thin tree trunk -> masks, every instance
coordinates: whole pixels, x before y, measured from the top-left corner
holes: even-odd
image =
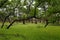
[[[40,24],[41,23],[41,19],[39,19]]]
[[[2,29],[6,20],[10,15],[11,14],[7,15],[3,21],[3,23],[1,27]]]
[[[49,23],[47,19],[46,21],[46,25],[44,27],[46,28]]]
[[[30,19],[28,20],[29,22],[30,24]]]
[[[8,22],[11,23],[13,21],[9,18],[8,17]]]
[[[34,15],[33,17],[36,18],[36,10],[37,6],[36,8],[35,6]]]
[[[8,29],[11,27],[16,20],[15,20],[11,23],[10,24],[7,28]]]
[[[53,25],[55,22],[57,21],[53,21]]]
[[[33,19],[31,19],[32,24],[33,23]]]
[[[23,18],[23,24],[25,24],[25,20]]]
[[[0,19],[3,23],[3,18],[1,17],[0,18]]]
[[[35,24],[37,24],[37,19],[35,19]]]

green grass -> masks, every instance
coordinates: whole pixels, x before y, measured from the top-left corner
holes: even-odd
[[[14,25],[9,28],[11,29],[6,29],[6,27],[5,25],[3,29],[0,28],[0,40],[60,40],[60,26],[49,26],[51,25],[47,26],[47,28],[42,27],[45,25],[43,24],[41,24],[37,23],[39,24],[34,24],[28,23],[24,25],[25,24],[18,23],[14,23],[16,24],[12,24]]]

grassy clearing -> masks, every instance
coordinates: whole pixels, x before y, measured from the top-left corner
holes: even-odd
[[[41,24],[34,24],[28,23],[24,25],[25,24],[18,23],[14,23],[16,24],[12,24],[14,25],[9,28],[11,29],[6,29],[6,27],[5,25],[3,29],[0,28],[0,40],[60,40],[60,26],[47,26],[47,28],[42,27],[45,25]]]

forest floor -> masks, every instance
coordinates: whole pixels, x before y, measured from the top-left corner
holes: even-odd
[[[34,24],[30,23],[25,24],[19,23],[15,23],[8,29],[6,29],[6,27],[8,24],[9,23],[5,24],[4,28],[1,29],[1,26],[0,28],[0,40],[60,40],[60,26],[53,26],[49,25],[45,28],[44,29],[44,24],[39,24],[41,23],[36,24],[32,23]],[[0,27],[1,25],[1,24],[0,22]]]

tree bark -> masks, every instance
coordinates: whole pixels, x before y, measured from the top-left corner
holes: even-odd
[[[35,24],[37,24],[37,19],[35,19]]]
[[[3,23],[1,27],[2,29],[6,20],[10,15],[11,14],[7,15],[3,21]]]
[[[23,24],[25,24],[25,19],[23,19]]]
[[[3,18],[1,17],[0,18],[0,19],[3,23]]]
[[[9,18],[8,17],[8,22],[11,23],[13,21]]]
[[[15,20],[11,23],[10,24],[7,28],[8,29],[11,27],[16,20]]]
[[[46,25],[44,27],[46,28],[49,23],[47,19],[46,21]]]

